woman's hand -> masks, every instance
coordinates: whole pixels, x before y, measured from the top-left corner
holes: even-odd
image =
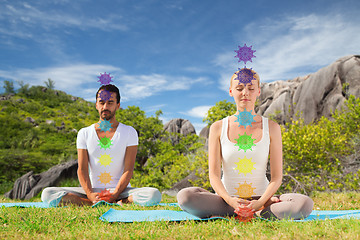
[[[252,209],[254,212],[260,210],[262,208],[264,204],[262,203],[258,200],[251,200],[249,204],[245,207]]]
[[[245,205],[247,205],[251,202],[250,201],[236,197],[230,197],[227,203],[236,210]]]

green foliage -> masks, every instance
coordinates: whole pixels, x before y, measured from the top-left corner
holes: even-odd
[[[150,186],[162,189],[166,189],[171,188],[174,184],[190,174],[192,165],[194,164],[192,154],[199,148],[203,146],[198,139],[198,135],[190,135],[186,136],[178,136],[180,140],[177,144],[172,143],[171,138],[169,137],[158,142],[157,153],[148,159],[143,169],[136,171],[131,182],[133,186]]]
[[[55,85],[55,81],[54,81],[49,78],[48,79],[48,80],[44,82],[47,88],[50,89],[54,89]]]
[[[323,116],[318,122],[305,125],[302,119],[291,122],[282,127],[283,156],[284,162],[284,180],[279,192],[297,191],[310,192],[316,190],[321,191],[358,190],[360,185],[360,170],[351,168],[360,152],[360,99],[350,96],[342,111],[335,111],[331,121]],[[207,156],[203,154],[196,155],[197,161],[197,175],[201,179],[193,182],[193,184],[200,185],[209,188]],[[206,119],[210,123],[223,118],[226,113],[232,113],[224,100],[212,108]],[[211,114],[216,113],[225,114],[217,118]]]
[[[13,81],[9,81],[5,80],[4,83],[3,87],[5,90],[5,94],[14,93],[15,93],[15,91]]]
[[[236,106],[234,103],[224,100],[216,103],[216,105],[212,107],[208,110],[207,116],[203,119],[203,122],[206,122],[208,125],[209,126],[213,123],[235,113],[236,111]]]
[[[346,103],[347,109],[343,111],[336,111],[333,116],[333,121],[323,117],[316,123],[305,125],[302,120],[294,121],[282,128],[284,163],[284,173],[293,177],[300,183],[305,191],[320,190],[349,190],[358,189],[360,185],[360,171],[348,171],[348,165],[347,156],[353,155],[357,149],[359,142],[356,142],[360,135],[359,122],[360,124],[360,99],[355,99],[352,95]],[[296,182],[287,180],[287,184],[283,184],[283,190],[290,190],[296,187]]]

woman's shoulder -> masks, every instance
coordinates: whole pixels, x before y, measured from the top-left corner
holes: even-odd
[[[270,136],[276,134],[276,135],[279,134],[281,135],[281,129],[279,124],[272,120],[268,119],[268,123]]]
[[[210,129],[210,133],[220,133],[222,128],[223,119],[216,121],[215,122],[211,124]]]

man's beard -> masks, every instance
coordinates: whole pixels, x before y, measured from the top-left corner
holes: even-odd
[[[105,111],[103,111],[101,113],[101,117],[103,120],[107,120],[107,121],[111,119],[115,116],[115,112],[112,113],[111,111],[107,110],[106,111],[106,112],[109,112],[105,117],[102,116],[103,112],[105,112]]]

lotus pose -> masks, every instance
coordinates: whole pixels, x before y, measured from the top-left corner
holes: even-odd
[[[260,80],[258,74],[250,69],[244,68],[232,75],[229,91],[230,96],[234,98],[237,109],[237,115],[229,116],[212,124],[210,128],[208,153],[209,157],[209,176],[211,185],[216,194],[210,192],[201,188],[193,187],[182,189],[177,196],[180,207],[185,211],[202,218],[214,216],[231,216],[235,215],[234,211],[240,212],[245,208],[249,209],[257,216],[270,219],[282,219],[287,218],[298,219],[307,217],[311,213],[313,206],[313,201],[307,196],[301,194],[293,193],[274,196],[282,182],[282,173],[283,169],[281,129],[278,124],[264,117],[254,114],[255,101],[260,94]],[[271,180],[267,180],[266,173],[269,156]]]
[[[155,188],[148,187],[138,188],[132,188],[130,185],[130,180],[132,176],[137,152],[138,140],[138,136],[136,130],[132,127],[118,122],[115,117],[115,113],[120,107],[120,95],[117,86],[110,85],[104,85],[96,92],[96,108],[99,113],[99,122],[80,130],[77,137],[78,163],[78,177],[81,187],[50,187],[43,190],[41,198],[51,206],[56,206],[60,204],[92,205],[102,200],[112,203],[125,203],[132,202],[142,205],[152,205],[161,202],[161,193]]]

